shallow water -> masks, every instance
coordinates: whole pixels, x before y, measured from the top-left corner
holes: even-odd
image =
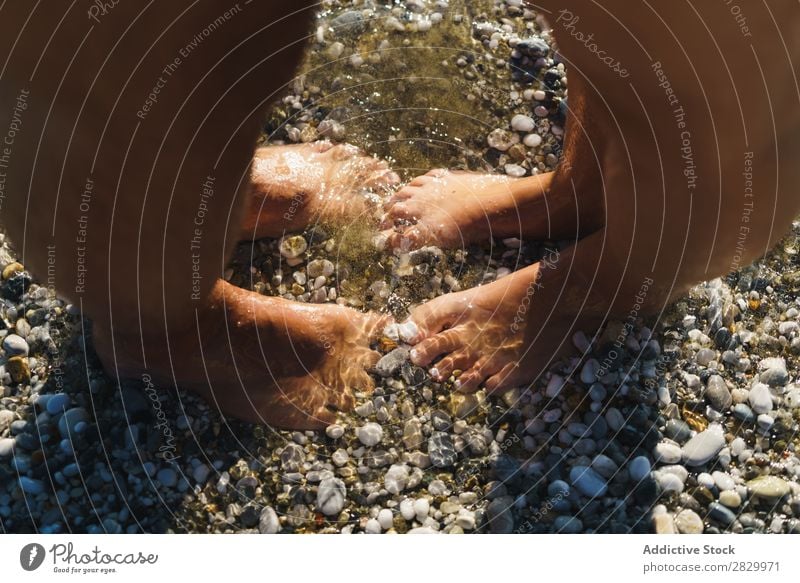
[[[347,132],[337,138],[356,144],[368,152],[387,160],[406,178],[439,167],[492,170],[498,160],[486,157],[486,134],[498,127],[505,127],[515,110],[531,116],[531,106],[511,97],[516,88],[505,65],[510,51],[503,43],[491,52],[473,38],[472,27],[492,13],[492,0],[452,0],[442,13],[443,19],[424,32],[413,32],[416,23],[429,21],[431,8],[422,14],[402,9],[403,2],[387,3],[346,2],[320,13],[316,27],[323,32],[324,43],[312,43],[301,75],[294,83],[293,94],[303,96],[304,111],[278,107],[265,126],[265,140],[287,140],[287,126],[306,120],[334,119],[344,124]],[[332,29],[330,25],[343,15],[368,5],[375,6],[377,17],[362,24],[364,28]],[[536,22],[513,19],[507,26],[522,35],[540,29]],[[392,17],[407,27],[405,32],[388,31]],[[470,63],[462,68],[456,64],[461,57]],[[341,53],[330,48],[337,43],[342,43]],[[364,62],[354,67],[353,59]]]

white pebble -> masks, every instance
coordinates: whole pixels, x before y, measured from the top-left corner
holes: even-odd
[[[533,131],[535,127],[535,122],[531,117],[524,115],[515,115],[511,121],[511,126],[514,131],[527,133]]]
[[[535,148],[541,145],[542,141],[541,135],[536,134],[532,133],[525,136],[523,140],[524,145],[530,148]]]

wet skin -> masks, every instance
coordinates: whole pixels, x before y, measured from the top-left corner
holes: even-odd
[[[323,144],[255,150],[266,108],[292,78],[302,56],[314,12],[311,1],[252,2],[193,52],[192,58],[172,72],[156,103],[142,111],[142,101],[186,42],[232,6],[224,2],[180,0],[149,8],[137,3],[122,3],[91,30],[85,50],[76,50],[90,27],[83,11],[70,10],[71,0],[48,1],[48,18],[29,17],[35,6],[15,2],[3,7],[0,34],[10,55],[0,91],[1,102],[13,105],[22,86],[31,96],[7,178],[2,220],[27,267],[41,279],[54,275],[57,290],[92,320],[96,347],[107,372],[119,378],[148,375],[159,383],[198,391],[225,414],[281,427],[318,428],[332,421],[336,412],[352,407],[352,391],[372,386],[366,370],[378,356],[368,348],[379,319],[338,306],[298,305],[234,288],[220,279],[236,242],[300,229],[310,222],[343,216],[345,208],[364,213],[362,188],[379,188],[396,180],[385,165],[346,146]],[[75,225],[85,220],[88,240],[81,256],[82,280],[76,285]],[[0,108],[0,126],[9,127],[12,106]],[[204,221],[197,223],[201,192],[205,195]],[[80,208],[88,183],[92,186],[89,207]],[[58,262],[50,267],[47,252],[58,248]],[[53,36],[55,40],[43,54],[44,40]],[[204,191],[204,184],[213,184],[213,193]]]
[[[800,51],[800,13],[796,6],[778,8],[779,18],[764,6],[754,10],[749,21],[759,62],[737,28],[727,21],[724,6],[684,6],[655,13],[651,7],[620,2],[597,4],[580,1],[569,7],[610,54],[625,55],[630,78],[623,80],[568,35],[559,35],[558,14],[564,7],[548,2],[561,51],[570,66],[569,88],[570,108],[562,163],[553,175],[516,180],[436,171],[413,182],[388,203],[385,227],[393,245],[404,249],[434,243],[453,248],[492,237],[559,238],[572,242],[553,267],[537,264],[491,284],[432,300],[411,313],[422,329],[412,358],[420,365],[432,366],[443,376],[456,369],[463,370],[458,389],[499,391],[532,383],[567,346],[574,329],[595,329],[606,320],[658,314],[671,300],[695,284],[746,265],[766,253],[787,230],[800,211],[800,170],[794,161],[800,153],[800,102],[792,84],[773,83],[754,89],[753,72],[763,67],[766,80],[792,77]],[[683,109],[683,117],[677,119],[655,69],[666,72]],[[691,63],[705,87],[726,88],[708,92],[685,74],[687,56],[704,55]],[[746,158],[759,161],[745,197],[742,175]],[[750,86],[746,119],[738,109],[736,92]],[[721,59],[740,64],[735,70],[727,69]],[[641,41],[660,61],[639,49]],[[687,139],[690,148],[692,167],[687,166]]]

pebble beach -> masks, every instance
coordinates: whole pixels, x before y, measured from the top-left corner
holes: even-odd
[[[697,287],[653,319],[634,317],[570,337],[575,354],[558,362],[532,385],[497,395],[456,393],[457,374],[441,382],[408,360],[413,325],[390,325],[380,339],[375,392],[357,394],[355,409],[321,432],[282,431],[225,418],[196,395],[139,379],[119,383],[102,372],[92,346],[91,324],[20,264],[12,245],[0,233],[0,531],[6,533],[565,533],[800,533],[800,380],[800,222],[762,261]],[[567,112],[568,76],[545,20],[516,0],[408,0],[398,2],[324,1],[302,71],[264,123],[263,144],[311,143],[321,139],[351,143],[388,162],[405,180],[434,168],[447,167],[519,177],[553,171],[558,165]],[[497,240],[490,246],[447,251],[434,247],[392,253],[381,246],[376,225],[311,225],[307,231],[238,245],[225,276],[231,283],[258,293],[311,303],[333,303],[390,314],[403,323],[410,307],[444,294],[495,281],[539,260],[556,257],[565,244],[558,241]]]

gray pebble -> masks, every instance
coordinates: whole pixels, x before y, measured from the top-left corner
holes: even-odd
[[[725,440],[723,430],[721,426],[717,424],[712,424],[704,431],[696,435],[688,442],[683,446],[682,453],[685,463],[690,466],[696,466],[705,464],[715,457],[725,445]]]
[[[316,505],[318,510],[323,514],[327,516],[331,516],[338,515],[344,507],[347,492],[346,487],[343,481],[337,478],[329,478],[322,481],[318,487]]]
[[[434,432],[428,441],[428,453],[433,466],[439,468],[445,468],[451,466],[457,462],[457,454],[455,447],[449,434],[441,432]]]
[[[4,339],[2,345],[6,355],[10,357],[15,356],[28,356],[29,352],[29,347],[27,341],[19,335],[13,334],[9,334]]]
[[[732,403],[732,396],[723,378],[718,375],[712,375],[708,380],[705,395],[706,399],[712,407],[718,411],[723,412],[728,410]]]
[[[259,532],[262,534],[275,534],[279,532],[280,528],[280,523],[278,515],[272,507],[266,505],[261,512],[259,519]]]

